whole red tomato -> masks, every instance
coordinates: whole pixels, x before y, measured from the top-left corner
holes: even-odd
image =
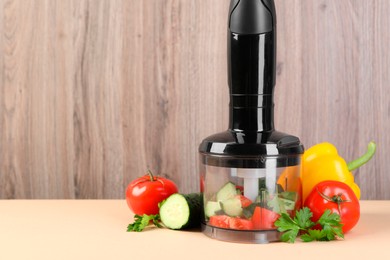
[[[360,217],[360,206],[359,201],[352,189],[346,184],[341,182],[335,181],[323,181],[316,185],[308,196],[305,201],[304,206],[309,207],[313,213],[313,221],[317,221],[321,216],[327,208],[333,213],[336,213],[340,215],[342,224],[344,224],[342,228],[343,232],[345,233],[352,229],[358,222]]]
[[[159,203],[171,195],[178,192],[178,189],[174,182],[165,178],[155,176],[148,170],[148,174],[132,181],[128,186],[126,192],[126,200],[129,207],[135,214],[141,215],[145,214],[150,215],[159,213],[158,203]]]

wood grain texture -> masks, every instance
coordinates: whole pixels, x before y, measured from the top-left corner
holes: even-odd
[[[226,129],[228,121],[228,92],[226,74],[226,41],[228,1],[180,0],[31,0],[0,0],[0,198],[64,198],[68,199],[123,198],[126,185],[133,179],[142,174],[148,166],[155,172],[171,178],[178,183],[182,192],[198,191],[198,145],[204,137]],[[364,199],[390,199],[390,167],[387,160],[390,144],[390,72],[390,52],[388,48],[390,41],[390,1],[384,0],[276,0],[278,16],[278,52],[275,119],[277,129],[300,136],[306,147],[322,141],[333,142],[348,162],[364,152],[369,141],[374,139],[378,144],[378,151],[373,161],[355,172]]]

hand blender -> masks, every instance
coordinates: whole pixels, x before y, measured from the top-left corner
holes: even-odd
[[[206,137],[199,146],[201,187],[204,198],[204,216],[202,220],[202,232],[211,238],[228,241],[250,243],[266,243],[280,240],[280,234],[274,224],[277,218],[283,213],[293,215],[301,206],[301,195],[300,164],[304,149],[298,137],[276,131],[274,127],[274,108],[273,97],[275,81],[276,49],[276,18],[274,0],[231,0],[228,23],[228,80],[230,95],[229,127],[227,131]]]

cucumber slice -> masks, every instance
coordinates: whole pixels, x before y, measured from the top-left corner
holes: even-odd
[[[217,201],[224,201],[233,198],[237,195],[236,185],[234,183],[230,182],[228,182],[218,191],[216,195]]]
[[[206,217],[210,217],[217,214],[217,212],[221,210],[221,206],[219,202],[212,201],[208,201],[206,204],[205,209],[205,213]]]
[[[243,216],[248,219],[250,219],[252,216],[256,207],[261,207],[261,204],[257,202],[253,203],[247,207],[243,209]]]
[[[160,208],[159,212],[162,223],[169,229],[183,229],[195,227],[200,226],[202,210],[203,210],[203,197],[201,193],[186,194],[187,195],[176,193],[167,198]]]
[[[283,203],[285,209],[288,210],[294,210],[295,208],[295,201],[287,199],[281,198],[279,198],[280,202]]]
[[[287,210],[294,210],[295,206],[295,201],[290,200],[282,198],[280,198],[277,196],[275,196],[275,197],[267,202],[267,206],[273,210],[275,212],[280,213],[278,214],[285,213],[286,213]]]
[[[243,212],[243,211],[240,198],[230,198],[232,199],[228,199],[222,202],[221,203],[222,210],[229,216],[234,217],[240,216]]]

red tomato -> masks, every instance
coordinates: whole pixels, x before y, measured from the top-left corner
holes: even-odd
[[[244,219],[237,217],[232,217],[224,215],[214,215],[216,216],[211,216],[209,219],[209,225],[221,228],[225,228],[241,230],[249,230],[253,229],[253,225],[251,221],[246,219]]]
[[[336,213],[340,215],[341,221],[344,225],[342,228],[343,232],[345,233],[352,229],[356,225],[359,220],[360,216],[360,208],[359,201],[352,189],[344,183],[336,181],[325,181],[316,185],[308,196],[305,201],[304,206],[309,207],[313,214],[312,221],[317,221],[321,216],[327,208],[333,213]]]
[[[236,190],[238,190],[242,193],[240,194],[243,194],[244,190],[243,186],[237,185],[236,186]]]
[[[212,226],[223,228],[229,228],[229,221],[231,217],[224,215],[214,215],[209,218],[209,222],[208,224]]]
[[[262,230],[263,229],[275,229],[274,222],[281,216],[275,212],[272,211],[258,206],[255,209],[251,220],[253,224],[253,228],[256,229]]]
[[[246,197],[242,195],[237,195],[236,197],[240,199],[241,203],[241,207],[244,208],[245,208],[251,205],[252,203],[252,201]]]
[[[230,229],[245,230],[252,230],[253,228],[253,224],[250,220],[244,219],[238,217],[234,217],[229,220],[229,227]]]
[[[165,178],[154,176],[148,170],[148,175],[138,178],[132,181],[128,186],[126,192],[126,200],[129,207],[135,214],[141,215],[145,214],[150,215],[159,213],[158,203],[159,203],[171,195],[178,192],[178,189],[174,182]]]

